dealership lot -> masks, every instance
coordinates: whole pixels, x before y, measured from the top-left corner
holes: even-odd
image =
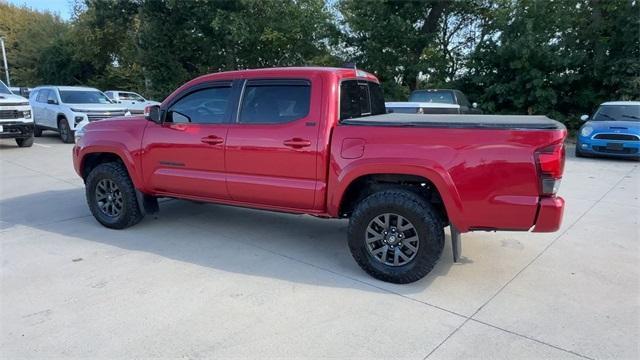
[[[472,233],[463,235],[463,260],[452,264],[449,243],[437,268],[423,280],[410,285],[394,285],[378,281],[365,274],[350,257],[346,242],[346,222],[173,200],[162,201],[160,214],[121,232],[103,228],[91,216],[85,203],[83,183],[71,169],[71,145],[63,144],[52,134],[37,139],[33,147],[20,149],[10,140],[0,141],[0,355],[5,358],[89,357],[93,358],[334,357],[433,359],[465,358],[640,358],[638,339],[640,335],[640,166],[638,162],[606,159],[575,159],[570,148],[560,193],[567,202],[564,224],[558,233]]]

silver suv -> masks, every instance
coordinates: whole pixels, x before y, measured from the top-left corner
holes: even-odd
[[[130,115],[126,107],[119,104],[115,104],[103,93],[95,88],[62,86],[40,86],[31,91],[29,99],[32,108],[35,125],[34,134],[37,137],[41,136],[43,130],[53,130],[58,132],[63,142],[68,143],[74,143],[74,131],[81,122],[101,120],[107,118]]]

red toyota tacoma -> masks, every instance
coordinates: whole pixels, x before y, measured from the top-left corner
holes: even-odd
[[[386,114],[382,90],[375,76],[356,69],[303,67],[233,71],[200,76],[177,89],[158,106],[148,107],[145,116],[92,122],[77,132],[73,155],[75,171],[85,180],[88,206],[97,220],[106,227],[120,229],[139,223],[145,214],[158,211],[157,197],[169,197],[333,218],[349,218],[348,243],[355,261],[374,278],[397,283],[408,283],[424,278],[440,257],[444,244],[444,228],[450,225],[455,260],[459,252],[459,233],[480,230],[552,232],[560,227],[565,201],[556,195],[563,171],[565,127],[558,122],[538,116]]]

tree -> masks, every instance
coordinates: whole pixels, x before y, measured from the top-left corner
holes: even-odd
[[[386,0],[380,1],[342,0],[337,4],[343,18],[341,22],[347,55],[367,69],[376,73],[385,82],[397,82],[413,90],[417,88],[420,74],[428,74],[432,68],[428,60],[428,53],[435,48],[435,39],[440,28],[443,13],[452,6],[452,2],[439,0],[403,1]],[[387,91],[392,89],[385,87]]]

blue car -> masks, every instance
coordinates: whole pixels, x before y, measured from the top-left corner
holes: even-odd
[[[626,158],[640,159],[640,101],[616,101],[602,103],[593,116],[583,115],[581,120],[586,122],[580,129],[577,135],[577,141],[575,153],[576,157],[591,156],[599,155]]]

